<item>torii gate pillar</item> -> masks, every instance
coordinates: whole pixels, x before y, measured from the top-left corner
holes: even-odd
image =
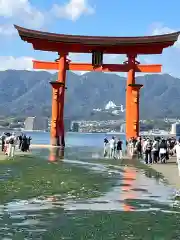
[[[52,112],[51,129],[51,145],[54,146],[60,146],[59,131],[59,120],[60,104],[59,104],[61,100],[60,91],[61,88],[64,88],[64,84],[60,82],[56,81],[52,81],[54,82],[50,82],[50,83],[52,87]]]
[[[58,119],[57,130],[58,134],[59,142],[58,146],[65,147],[65,138],[64,121],[64,106],[65,92],[66,86],[65,88],[66,78],[66,71],[67,55],[69,54],[61,52],[60,54],[60,58],[58,60],[58,77],[57,82],[61,84],[61,86],[59,90],[59,100],[58,115]],[[54,137],[52,136],[51,136],[52,138]]]
[[[128,59],[126,63],[128,64],[129,68],[128,75],[126,83],[126,139],[128,139],[132,137],[132,126],[131,121],[132,123],[131,107],[132,89],[131,85],[134,84],[135,84],[135,74],[136,60],[136,55],[127,55]]]
[[[139,118],[140,120],[139,107],[140,91],[140,89],[144,86],[141,84],[130,84],[129,86],[131,89],[131,107],[130,105],[131,113],[130,115],[131,117],[130,127],[131,131],[131,137],[137,138],[138,136],[139,138]]]

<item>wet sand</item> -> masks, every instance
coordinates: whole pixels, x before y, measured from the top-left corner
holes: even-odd
[[[58,148],[58,147],[50,145],[51,144],[31,144],[30,148],[33,149],[43,148],[44,150],[44,148],[48,149],[53,148]]]
[[[56,146],[52,146],[47,144],[32,144],[30,147],[30,149],[46,149],[57,148]],[[15,156],[20,156],[29,155],[32,153],[30,152],[23,152],[19,151],[18,146],[16,147]],[[8,156],[4,154],[4,153],[0,151],[0,160],[4,160],[8,159]]]
[[[177,190],[179,190],[180,188],[180,178],[177,165],[176,162],[176,157],[172,157],[168,160],[167,164],[158,164],[148,165],[156,171],[162,174],[166,180],[171,186]],[[32,144],[31,147],[31,149],[44,148],[50,149],[53,148],[57,148],[55,147],[50,145],[46,145]],[[127,156],[125,156],[128,158],[131,158]]]
[[[176,157],[172,157],[168,160],[167,164],[157,164],[149,165],[149,167],[162,174],[169,184],[174,188],[178,190],[180,189],[180,177],[178,172],[178,168],[176,162]],[[32,144],[30,148],[33,149],[45,149],[58,148],[55,146],[53,146],[49,144]],[[5,160],[8,158],[4,153],[0,152],[0,160]],[[28,155],[32,153],[23,153],[19,151],[16,151],[16,156],[19,155]]]
[[[156,171],[162,174],[167,181],[171,186],[177,190],[179,190],[180,188],[180,177],[178,172],[178,168],[176,162],[176,157],[172,157],[168,160],[167,164],[163,164],[157,163],[159,164],[148,165]]]
[[[15,156],[24,156],[29,155],[32,153],[30,152],[26,152],[16,151],[15,154]],[[9,157],[2,152],[0,150],[0,161],[7,160]]]

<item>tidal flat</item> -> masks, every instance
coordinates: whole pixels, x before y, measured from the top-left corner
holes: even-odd
[[[180,219],[180,215],[179,203],[176,199],[174,191],[169,184],[165,181],[163,176],[139,161],[127,159],[119,160],[107,159],[103,159],[97,149],[83,148],[66,148],[64,160],[60,159],[56,162],[48,162],[49,151],[46,149],[36,149],[31,155],[23,156],[17,156],[13,159],[0,161],[0,239],[5,239],[50,240],[68,239],[77,240],[81,239],[94,240],[120,240],[118,239],[147,240],[156,239],[171,240],[180,239],[180,232],[179,227]]]

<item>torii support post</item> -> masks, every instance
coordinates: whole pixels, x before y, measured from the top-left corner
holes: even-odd
[[[140,117],[139,110],[139,105],[140,93],[140,89],[144,86],[141,84],[130,84],[129,87],[130,87],[132,92],[131,99],[131,107],[130,105],[131,113],[131,119],[129,127],[131,130],[131,137],[137,138],[138,136],[139,138],[139,115]]]
[[[128,139],[132,137],[132,129],[131,118],[132,120],[131,111],[131,105],[132,89],[131,85],[134,84],[135,84],[135,76],[136,60],[136,55],[127,55],[128,58],[127,62],[126,62],[129,67],[128,75],[126,83],[126,139]]]
[[[57,82],[62,84],[61,85],[59,91],[59,100],[58,117],[58,121],[57,128],[59,139],[59,146],[64,147],[65,147],[65,138],[64,121],[64,103],[65,93],[66,71],[66,64],[67,58],[66,60],[67,53],[60,53],[60,57],[57,62],[58,64],[58,77]]]
[[[58,125],[59,115],[59,103],[60,95],[59,97],[60,87],[64,86],[64,84],[60,82],[54,81],[52,82],[50,82],[50,83],[52,87],[52,112],[51,129],[51,145],[54,146],[60,146],[59,137]]]

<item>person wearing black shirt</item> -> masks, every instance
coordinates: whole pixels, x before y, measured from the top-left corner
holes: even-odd
[[[4,151],[5,143],[6,135],[5,137],[4,132],[1,139],[2,143],[2,153]]]
[[[23,135],[21,135],[18,137],[19,143],[19,149],[21,149],[22,145]]]
[[[30,151],[30,147],[32,138],[29,136],[27,139],[27,151]]]
[[[137,152],[138,159],[142,159],[143,158],[142,153],[142,141],[141,137],[139,137],[136,143],[135,148]]]
[[[166,163],[167,159],[167,141],[166,143],[165,139],[162,139],[162,140],[159,146],[160,157],[161,163]]]
[[[27,152],[28,148],[27,138],[26,135],[23,135],[22,140],[21,151],[23,152]]]
[[[122,144],[123,144],[121,140],[119,139],[118,138],[117,145],[117,150],[116,148],[117,152],[117,157],[118,159],[122,159]]]
[[[109,142],[107,138],[105,138],[104,141],[104,157],[106,157],[108,153],[107,146],[108,146],[108,142]]]

